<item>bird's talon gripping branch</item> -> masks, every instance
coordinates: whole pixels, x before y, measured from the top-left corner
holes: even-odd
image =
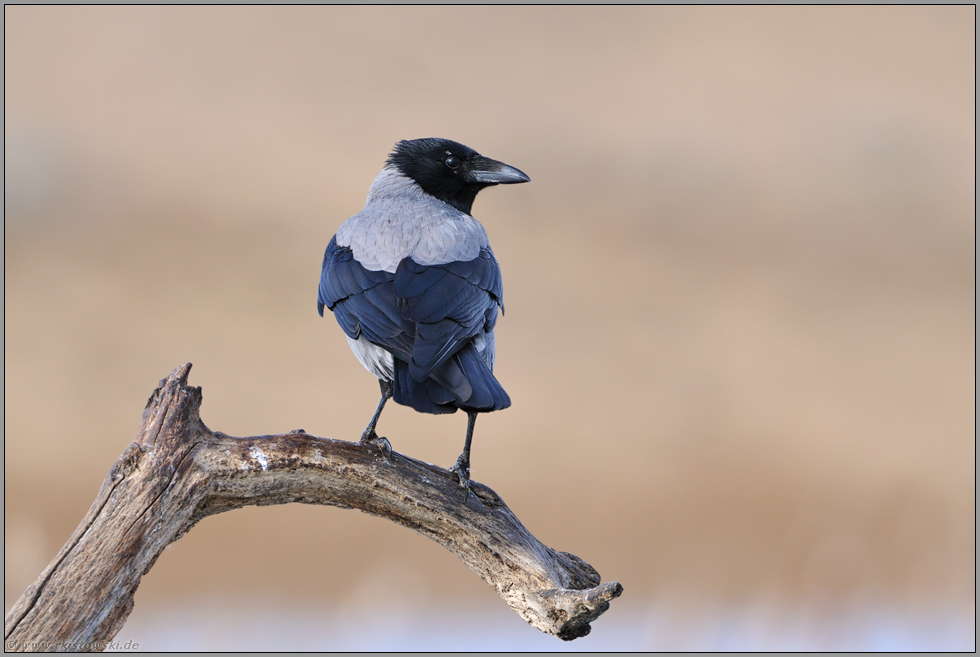
[[[455,474],[458,479],[460,487],[464,490],[464,503],[468,500],[468,496],[470,492],[470,486],[469,469],[468,464],[462,463],[462,458],[461,456],[450,470],[451,473]]]
[[[376,442],[386,460],[390,460],[392,453],[392,448],[390,443],[386,437],[378,437]]]
[[[360,444],[379,447],[378,448],[386,459],[390,459],[392,452],[392,448],[390,443],[386,437],[379,436],[373,431],[369,432],[365,431],[360,440]]]
[[[464,489],[464,503],[467,501],[470,490],[470,455],[473,432],[477,415],[477,412],[468,412],[467,431],[463,451],[450,471],[456,474],[459,479],[460,486]]]

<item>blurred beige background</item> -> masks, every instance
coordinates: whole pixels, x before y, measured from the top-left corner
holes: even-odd
[[[8,609],[67,539],[139,425],[142,407],[157,381],[182,362],[194,362],[190,383],[204,387],[203,419],[211,428],[240,436],[304,429],[318,435],[356,440],[377,403],[377,385],[353,357],[333,317],[317,317],[315,296],[323,248],[342,221],[361,209],[369,185],[396,140],[426,136],[450,137],[527,171],[534,184],[484,191],[475,205],[503,269],[507,312],[498,325],[498,375],[514,401],[512,409],[481,418],[474,442],[474,478],[495,488],[539,539],[582,557],[626,590],[586,638],[566,646],[529,628],[447,551],[407,530],[353,511],[301,506],[247,509],[208,519],[169,548],[142,582],[130,621],[118,637],[151,649],[460,649],[975,649],[974,257],[975,103],[975,7],[108,8],[7,6],[5,10],[5,193],[4,274],[5,604]],[[378,426],[398,451],[448,467],[462,447],[464,416],[425,416],[393,405]]]

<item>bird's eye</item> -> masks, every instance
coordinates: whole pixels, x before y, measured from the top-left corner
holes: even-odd
[[[450,155],[445,159],[445,163],[447,167],[454,170],[458,167],[459,161],[457,157]]]

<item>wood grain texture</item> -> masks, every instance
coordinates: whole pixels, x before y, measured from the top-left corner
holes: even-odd
[[[4,618],[6,650],[101,650],[120,630],[133,607],[133,597],[143,574],[148,572],[164,549],[205,517],[249,505],[270,505],[297,502],[357,509],[409,527],[445,547],[492,586],[523,619],[541,631],[567,641],[589,634],[591,622],[608,609],[610,601],[623,592],[618,582],[602,583],[596,570],[576,556],[550,549],[535,538],[492,489],[475,482],[466,501],[454,475],[446,470],[393,452],[387,459],[374,447],[312,436],[301,431],[280,435],[238,438],[209,430],[200,419],[201,388],[186,385],[191,364],[177,368],[154,392],[148,402],[138,436],[113,466],[92,506],[64,547]]]

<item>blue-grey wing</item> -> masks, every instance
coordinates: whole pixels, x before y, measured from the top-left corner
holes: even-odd
[[[400,302],[402,316],[415,325],[415,339],[409,364],[412,378],[423,380],[464,347],[467,341],[492,330],[496,322],[498,306],[502,308],[502,281],[499,266],[491,250],[484,247],[477,258],[469,261],[430,265],[420,265],[410,258],[403,259],[395,272],[392,289]]]
[[[318,311],[322,317],[324,306],[332,311],[341,327],[350,338],[357,339],[362,336],[407,361],[411,354],[415,331],[413,323],[404,317],[392,289],[392,285],[395,275],[384,271],[372,271],[365,268],[354,258],[350,248],[337,245],[335,236],[327,246],[323,260],[318,292]]]

